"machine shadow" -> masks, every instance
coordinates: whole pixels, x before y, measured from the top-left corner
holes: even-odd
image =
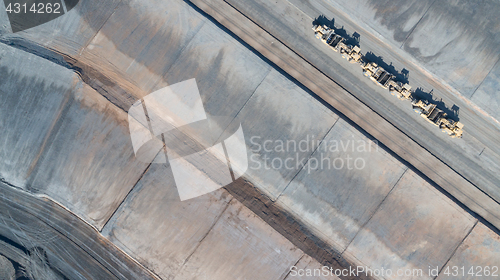
[[[324,15],[320,15],[311,23],[314,25],[325,25],[335,31],[335,33],[341,36],[346,39],[345,43],[348,45],[356,46],[360,47],[360,36],[361,35],[356,32],[355,32],[351,35],[347,33],[343,26],[341,28],[337,28],[335,25],[335,19],[333,18],[330,20],[326,17]]]
[[[368,52],[364,55],[364,59],[368,61],[369,62],[374,62],[386,70],[386,71],[395,76],[394,80],[400,82],[405,83],[409,83],[409,72],[408,70],[403,68],[400,72],[391,64],[393,63],[388,64],[384,61],[382,56],[378,56],[376,55],[372,52]]]
[[[454,105],[450,108],[446,106],[442,99],[435,99],[433,94],[433,90],[432,90],[428,92],[423,90],[423,88],[419,87],[414,90],[414,91],[412,95],[416,98],[419,99],[427,100],[432,103],[437,105],[437,108],[443,111],[447,114],[449,118],[455,121],[459,121],[459,106],[455,105]]]

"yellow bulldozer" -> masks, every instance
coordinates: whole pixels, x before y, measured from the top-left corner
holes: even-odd
[[[390,93],[398,98],[398,99],[403,100],[408,100],[412,98],[411,87],[408,83],[404,83],[393,81],[395,80],[390,80],[389,85],[389,89]]]
[[[320,39],[321,41],[327,45],[333,50],[337,53],[345,44],[344,45],[345,38],[341,37],[340,35],[336,34],[334,30],[330,28],[325,25],[316,25],[312,28],[315,32],[316,38]]]
[[[386,89],[387,89],[394,76],[391,74],[374,62],[367,62],[362,65],[364,75],[368,77],[377,84],[382,87]]]
[[[414,111],[420,114],[424,118],[431,123],[439,127],[442,131],[446,133],[453,138],[461,138],[463,133],[463,129],[464,125],[461,123],[447,118],[447,114],[443,111],[437,108],[437,105],[425,100],[413,99],[412,104]]]

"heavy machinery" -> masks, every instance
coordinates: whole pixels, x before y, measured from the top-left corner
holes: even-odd
[[[335,33],[334,29],[331,28],[325,25],[315,25],[312,29],[314,30],[316,37],[326,44],[332,49],[336,52],[340,52],[345,59],[352,63],[356,63],[361,61],[362,56],[361,49],[357,46],[348,45],[345,43],[346,39],[339,35]]]
[[[321,40],[324,39],[325,35],[331,31],[331,29],[325,25],[314,25],[312,29],[314,30],[316,37],[316,38]]]
[[[446,113],[439,109],[438,109],[436,104],[429,103],[427,100],[423,100],[415,99],[412,102],[413,110],[418,113],[428,121],[432,123],[438,127],[441,123],[442,119],[446,117]]]
[[[412,98],[411,87],[408,83],[405,83],[397,82],[391,79],[389,83],[389,90],[391,94],[396,96],[398,99],[403,100],[407,100]]]
[[[364,75],[368,77],[373,81],[383,88],[387,89],[394,76],[386,71],[386,70],[379,66],[374,62],[367,62],[362,65]]]
[[[448,135],[452,137],[453,138],[462,138],[464,124],[458,121],[451,120],[449,119],[445,119],[441,125],[441,127],[442,131],[448,133]]]
[[[314,25],[313,28],[312,28],[315,33],[316,37],[317,38],[319,39],[331,29],[325,25],[321,25],[317,24],[319,25]]]
[[[337,53],[340,49],[340,48],[345,46],[344,42],[345,38],[335,33],[333,29],[330,28],[325,25],[317,25],[313,27],[314,32],[315,30],[316,37],[326,44],[333,50]]]
[[[335,33],[335,30],[325,25],[315,25],[313,29],[317,38],[323,42],[336,52],[340,52],[343,57],[352,63],[357,63],[361,64],[364,75],[368,77],[382,88],[389,89],[390,93],[401,100],[411,100],[413,109],[428,121],[437,126],[443,131],[453,138],[462,138],[463,130],[464,125],[460,122],[449,119],[444,111],[438,109],[436,104],[431,103],[426,100],[421,100],[417,99],[412,96],[411,87],[408,83],[399,82],[394,80],[395,77],[375,62],[365,62],[359,46],[346,45],[346,39]]]
[[[361,49],[357,46],[347,45],[343,43],[340,47],[340,51],[342,55],[342,57],[348,60],[349,62],[354,63],[360,63],[362,58]]]
[[[447,118],[447,114],[443,111],[437,108],[437,105],[425,100],[413,99],[412,104],[414,111],[420,114],[424,118],[431,123],[439,127],[442,131],[446,133],[453,138],[461,138],[463,133],[463,129],[464,125],[461,123]]]
[[[330,46],[330,48],[337,52],[345,45],[344,43],[345,39],[339,35],[334,33],[334,31],[332,30],[325,42],[326,44]]]

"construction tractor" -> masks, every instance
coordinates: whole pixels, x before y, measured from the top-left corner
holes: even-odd
[[[314,31],[317,39],[319,39],[326,44],[333,50],[341,53],[343,57],[352,63],[357,63],[361,62],[362,57],[361,50],[358,46],[354,46],[345,44],[346,39],[339,35],[335,33],[335,31],[329,27],[325,25],[316,25],[312,28]]]
[[[460,121],[449,120],[451,119],[445,119],[442,123],[440,129],[441,127],[442,131],[446,133],[453,138],[462,138],[464,124],[459,122]]]
[[[436,104],[429,103],[427,100],[422,100],[416,99],[412,101],[413,110],[418,113],[428,121],[432,123],[437,126],[440,126],[442,120],[446,118],[446,113],[439,109],[438,109]]]
[[[330,29],[330,28],[325,25],[316,25],[312,28],[314,31],[317,39],[324,39],[324,38],[328,32],[334,31]]]
[[[439,127],[442,131],[446,133],[453,138],[461,138],[463,133],[463,129],[464,125],[457,121],[452,120],[448,118],[446,113],[439,109],[438,109],[436,104],[429,103],[427,100],[422,100],[414,99],[412,102],[413,109],[428,121],[433,124]]]
[[[361,61],[362,56],[360,47],[356,46],[348,45],[344,44],[340,46],[339,46],[342,57],[348,60],[349,62],[354,63],[360,63]]]
[[[339,35],[332,32],[328,37],[325,42],[326,44],[330,46],[330,48],[336,52],[338,52],[345,45],[344,43],[345,39]]]
[[[393,81],[395,80],[390,80],[389,83],[389,90],[391,94],[396,96],[398,99],[403,100],[407,100],[412,98],[411,87],[408,83],[404,83]]]
[[[346,45],[343,43],[345,39],[339,35],[334,32],[334,30],[324,25],[323,26],[317,25],[312,28],[315,32],[316,36],[316,38],[320,39],[323,43],[327,44],[330,48],[336,52],[338,52],[341,47]]]
[[[382,87],[386,89],[387,89],[394,76],[386,71],[386,70],[379,66],[374,62],[367,62],[362,65],[364,75],[368,77],[377,84]]]
[[[464,125],[460,122],[449,119],[444,111],[438,109],[436,104],[433,104],[426,100],[420,100],[412,97],[411,86],[407,83],[398,82],[393,79],[396,77],[374,62],[367,62],[362,56],[360,47],[345,44],[346,39],[335,33],[335,30],[325,25],[315,25],[312,29],[314,30],[316,37],[329,46],[333,50],[341,53],[342,57],[353,63],[359,63],[363,70],[364,75],[368,77],[382,88],[389,89],[390,93],[401,100],[411,100],[413,109],[429,122],[439,127],[442,131],[447,133],[453,138],[462,138],[463,130]]]

